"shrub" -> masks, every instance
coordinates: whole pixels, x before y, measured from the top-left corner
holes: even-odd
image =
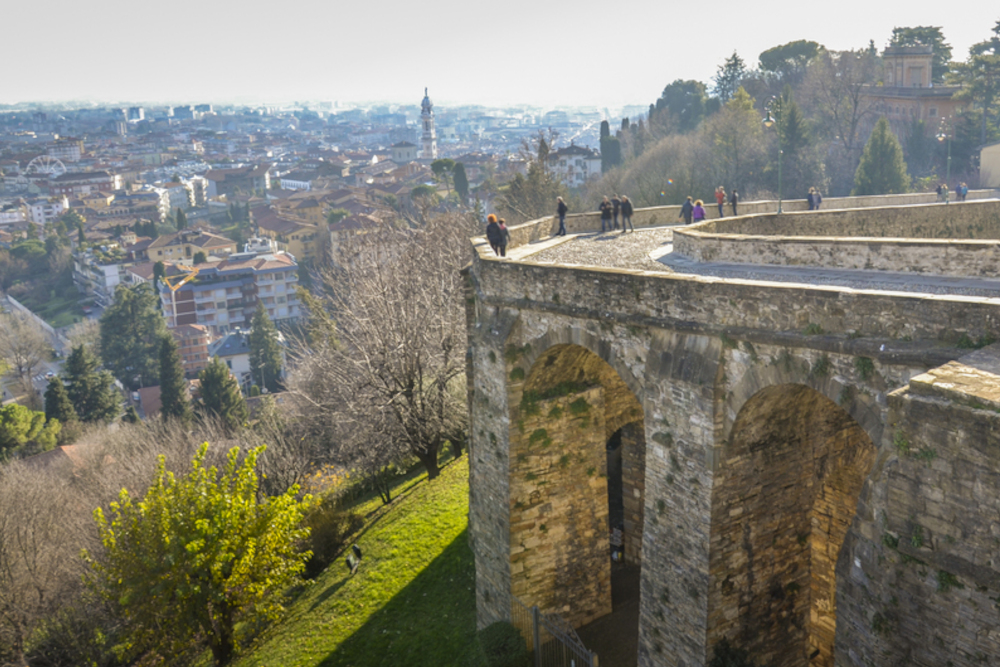
[[[345,544],[348,537],[362,527],[364,521],[361,516],[344,508],[342,499],[335,494],[328,494],[305,516],[304,523],[311,531],[306,547],[313,552],[306,564],[304,575],[311,579],[322,573],[335,559]]]
[[[505,621],[498,621],[483,629],[479,634],[479,641],[484,653],[488,667],[528,667],[530,663],[530,657],[525,640],[513,625]]]

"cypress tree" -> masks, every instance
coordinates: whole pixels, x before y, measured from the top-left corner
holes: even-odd
[[[169,335],[161,339],[159,359],[160,367],[161,413],[163,420],[174,418],[186,421],[190,419],[191,415],[190,405],[188,400],[182,362],[180,357],[177,343],[173,336]]]
[[[248,409],[237,382],[227,365],[218,357],[214,357],[205,369],[199,373],[200,387],[200,397],[197,408],[200,413],[219,418],[229,431],[236,431],[244,424],[248,417]]]
[[[852,195],[873,195],[907,193],[910,180],[900,143],[890,129],[886,117],[880,117],[865,147],[855,174],[855,181]]]
[[[271,393],[279,390],[280,375],[282,364],[281,353],[277,329],[268,315],[262,303],[258,302],[256,311],[252,319],[249,340],[252,383],[262,383]]]
[[[50,379],[44,395],[45,415],[47,420],[55,419],[64,424],[77,420],[78,416],[70,399],[62,380],[57,377]]]

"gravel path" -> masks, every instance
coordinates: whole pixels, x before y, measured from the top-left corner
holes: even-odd
[[[661,254],[672,241],[673,228],[657,228],[622,234],[618,232],[580,235],[567,241],[526,256],[526,261],[707,276],[755,281],[826,285],[857,289],[1000,298],[1000,279],[969,277],[950,277],[891,272],[799,267],[771,266],[729,263],[700,263],[669,253],[654,261],[649,255],[658,249]]]
[[[649,253],[656,249],[672,242],[673,231],[669,228],[658,228],[649,230],[640,230],[623,234],[619,232],[580,235],[568,241],[528,256],[528,261],[640,270],[667,272],[673,272],[670,267],[650,259]]]

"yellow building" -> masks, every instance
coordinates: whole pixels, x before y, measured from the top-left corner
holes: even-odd
[[[320,254],[320,245],[322,241],[319,234],[320,226],[306,222],[277,215],[263,216],[257,217],[255,212],[255,219],[260,235],[271,239],[277,242],[279,249],[286,251],[295,257],[297,261],[312,260]]]

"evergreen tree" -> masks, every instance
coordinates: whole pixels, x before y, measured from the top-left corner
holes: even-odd
[[[201,264],[207,262],[207,257],[204,251],[199,251],[194,254],[193,259],[193,264],[196,265]]]
[[[657,114],[664,110],[668,112],[670,121],[676,124],[677,131],[687,133],[696,129],[706,114],[706,107],[707,97],[705,85],[699,81],[678,79],[665,87],[655,106],[655,110]],[[650,118],[654,118],[653,105],[651,105]]]
[[[46,420],[56,419],[64,424],[78,420],[78,416],[70,399],[62,380],[58,376],[50,380],[44,395],[45,414]]]
[[[122,422],[132,424],[136,424],[140,422],[140,418],[136,409],[133,405],[130,405],[122,417]]]
[[[77,228],[78,232],[78,243],[82,245],[86,242],[84,227],[82,223],[80,223]]]
[[[164,319],[160,312],[160,298],[147,283],[136,285],[121,285],[116,289],[114,301],[100,319],[101,333],[101,350],[105,365],[124,386],[134,390],[141,386],[157,385],[159,374],[158,354],[162,338],[168,334]]]
[[[271,392],[279,391],[280,374],[282,365],[281,353],[277,329],[268,315],[263,303],[259,302],[251,323],[252,328],[249,338],[251,374],[253,383],[260,383]]]
[[[176,212],[175,218],[175,222],[177,231],[181,231],[187,228],[187,218],[185,213],[182,208],[178,208]]]
[[[606,172],[616,166],[621,165],[621,144],[618,137],[608,137],[601,139],[600,146],[602,172]]]
[[[463,204],[467,203],[469,194],[469,183],[464,164],[460,163],[456,163],[453,170],[453,180],[455,189],[459,196]]]
[[[191,411],[187,393],[187,386],[184,376],[183,365],[180,357],[177,342],[171,334],[161,338],[159,359],[160,373],[161,407],[161,415],[164,420],[175,419],[186,421],[191,418]]]
[[[718,68],[716,76],[712,79],[715,85],[714,91],[716,95],[722,103],[728,102],[735,94],[740,87],[742,81],[746,73],[746,67],[744,62],[734,50],[732,55]]]
[[[877,123],[868,142],[864,148],[855,176],[853,195],[871,195],[894,194],[907,192],[910,181],[901,145],[890,129],[886,117],[881,117]]]
[[[229,431],[236,431],[244,424],[248,417],[248,410],[237,381],[226,364],[219,357],[214,357],[205,369],[199,373],[200,387],[200,398],[197,405],[198,411],[204,415],[219,418]]]
[[[610,137],[610,128],[608,120],[602,120],[600,126],[600,141],[602,142],[606,139]]]
[[[84,345],[73,348],[64,367],[67,394],[79,419],[84,422],[96,422],[101,421],[109,423],[119,415],[120,394],[114,389],[114,378],[108,371],[98,371],[98,361]]]

